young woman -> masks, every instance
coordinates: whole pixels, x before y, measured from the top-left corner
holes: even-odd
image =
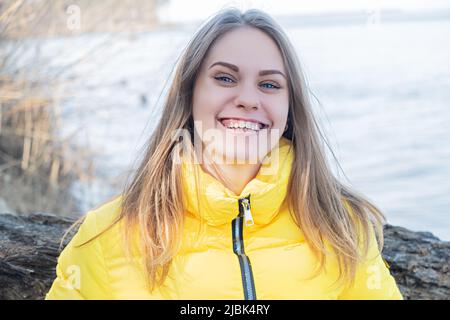
[[[204,24],[189,43],[180,61],[159,122],[149,141],[145,156],[135,174],[119,196],[86,214],[77,232],[58,258],[57,276],[46,298],[51,299],[403,299],[381,255],[383,214],[365,198],[342,184],[335,178],[327,164],[319,131],[313,116],[306,86],[295,51],[282,29],[270,16],[258,10],[250,10],[243,13],[236,9],[227,9],[220,12]]]

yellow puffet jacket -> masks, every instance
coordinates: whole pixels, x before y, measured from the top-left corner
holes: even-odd
[[[186,197],[186,211],[180,250],[174,259],[165,283],[152,292],[148,291],[141,255],[136,255],[136,263],[130,263],[125,254],[120,223],[85,245],[76,247],[108,227],[120,212],[121,198],[117,198],[86,214],[86,218],[75,235],[59,256],[56,271],[57,276],[45,299],[403,299],[401,294],[378,249],[374,235],[371,236],[371,246],[365,262],[359,265],[353,287],[332,287],[338,275],[337,259],[327,258],[325,271],[315,277],[310,277],[316,266],[316,258],[306,243],[302,232],[295,223],[284,201],[293,159],[290,140],[282,138],[275,150],[279,151],[279,156],[268,155],[273,160],[268,164],[263,164],[256,177],[247,184],[239,197],[235,195],[212,176],[199,169],[200,165],[189,162],[183,162],[183,187]]]

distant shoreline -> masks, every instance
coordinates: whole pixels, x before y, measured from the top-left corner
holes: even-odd
[[[450,21],[450,7],[442,10],[411,11],[388,9],[382,9],[378,11],[363,10],[355,11],[333,11],[322,13],[292,14],[293,15],[272,15],[277,22],[288,28],[307,26],[315,27],[324,26],[365,25],[376,24],[378,19],[378,23],[409,22],[417,22],[421,21],[426,22],[448,20]],[[157,25],[156,29],[189,28],[196,28],[205,21],[203,19],[175,23],[171,21],[161,22]]]

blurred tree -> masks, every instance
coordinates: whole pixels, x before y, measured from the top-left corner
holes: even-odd
[[[43,0],[1,0],[0,5],[0,34],[7,38],[14,38],[70,35],[89,32],[123,32],[146,31],[153,29],[158,23],[157,14],[157,7],[168,2],[168,0],[104,0],[100,1],[84,0],[57,0],[53,1]],[[79,26],[74,27],[73,22],[78,17],[80,21]]]

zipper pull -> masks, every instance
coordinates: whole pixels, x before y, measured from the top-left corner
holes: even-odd
[[[246,198],[242,200],[242,203],[244,211],[244,216],[245,226],[250,226],[254,225],[254,223],[250,208],[250,204],[248,199]]]

